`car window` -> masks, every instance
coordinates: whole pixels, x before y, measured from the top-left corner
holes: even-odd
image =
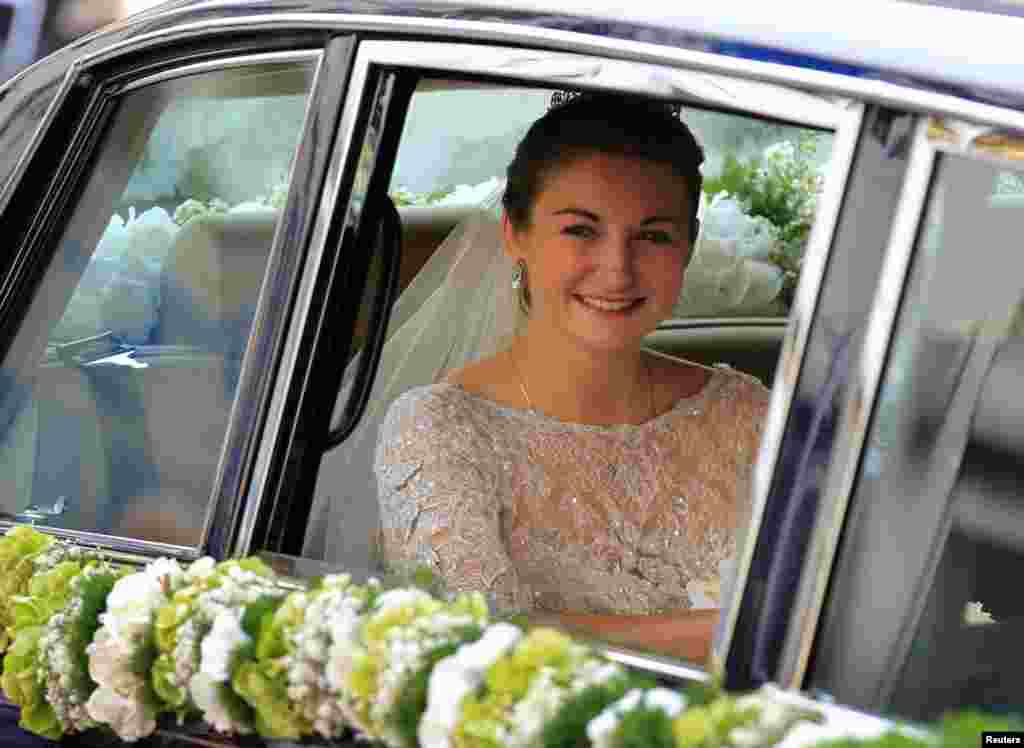
[[[118,98],[77,201],[3,368],[4,380],[0,396],[0,500],[5,517],[73,530],[86,530],[189,546],[199,544],[221,447],[280,210],[285,198],[291,162],[302,127],[315,59],[255,63],[136,85]]]
[[[674,316],[679,317],[786,317],[793,299],[805,248],[828,166],[834,137],[831,132],[737,114],[681,106],[680,116],[690,126],[705,151],[701,233]],[[418,90],[412,101],[389,192],[397,206],[471,207],[499,187],[516,146],[530,125],[545,112],[560,92],[532,89],[466,87],[452,90],[435,85]],[[433,219],[434,233],[441,233],[459,213],[439,209]],[[429,220],[430,214],[423,211],[421,220]]]
[[[302,555],[360,573],[379,573],[382,565],[395,570],[395,516],[408,517],[420,511],[408,495],[386,507],[375,472],[388,407],[412,387],[437,383],[448,371],[436,359],[460,360],[467,347],[477,352],[493,343],[447,336],[457,325],[440,323],[436,335],[414,324],[430,318],[445,294],[431,292],[445,282],[447,249],[473,246],[495,239],[491,231],[467,241],[465,233],[478,230],[484,207],[496,218],[506,168],[526,130],[567,92],[512,84],[432,79],[422,81],[411,97],[387,190],[401,217],[402,243],[397,295],[389,322],[389,338],[376,373],[370,403],[354,433],[325,454],[319,471]],[[795,258],[802,253],[823,171],[830,159],[833,136],[829,131],[692,107],[682,113],[693,120],[698,139],[706,138],[706,171],[710,193],[704,204],[705,229],[715,244],[705,243],[700,272],[693,275],[704,285],[682,289],[694,316],[786,316],[789,302],[785,297],[785,271],[771,259],[778,231],[750,213],[746,200],[771,196],[778,208],[795,208],[805,225],[792,233]],[[675,589],[699,606],[716,608],[728,594],[732,567],[729,558],[708,562],[704,581],[682,580],[671,568],[689,562],[686,550],[663,563],[638,552],[637,569],[629,579],[630,590],[657,586],[649,579],[663,573],[663,587]],[[490,253],[482,251],[459,256],[463,279],[472,265],[479,276],[478,299],[490,299],[497,315],[513,311],[512,267],[506,275],[486,263]],[[408,468],[410,486],[429,470],[414,463],[393,468],[396,484],[406,484],[399,476]],[[408,541],[409,555],[430,553],[421,540]],[[442,352],[418,367],[414,351]],[[621,538],[608,541],[602,552],[614,556]],[[434,521],[425,519],[411,521],[417,533]],[[732,337],[718,347],[737,347],[743,344]],[[557,569],[557,561],[536,562],[538,575],[546,563]],[[348,399],[344,386],[334,414]],[[589,579],[580,587],[590,591],[597,583]],[[381,523],[381,507],[393,512]],[[742,459],[755,458],[752,445]],[[358,318],[372,319],[367,307]],[[582,597],[572,604],[586,610]],[[496,569],[471,573],[496,575]],[[777,348],[763,354],[776,358]],[[350,362],[346,376],[357,370]],[[476,472],[467,459],[466,472]],[[483,557],[475,565],[489,564]],[[746,497],[746,483],[739,490]]]
[[[862,707],[883,709],[910,718],[935,718],[948,709],[976,707],[1000,713],[1024,709],[1024,690],[1017,658],[1024,607],[1008,582],[1024,571],[1024,513],[1020,501],[1020,461],[1024,446],[1024,409],[1020,386],[1024,372],[1024,281],[1020,274],[1021,237],[1024,233],[1024,180],[1001,162],[949,153],[938,158],[887,363],[850,504],[851,513],[830,595],[830,610],[812,683]]]

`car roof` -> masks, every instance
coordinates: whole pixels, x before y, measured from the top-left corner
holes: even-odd
[[[624,7],[615,0],[285,0],[170,0],[77,41],[57,54],[72,59],[75,52],[91,52],[108,40],[124,43],[143,35],[181,25],[274,15],[303,16],[311,23],[321,17],[325,24],[338,24],[346,16],[366,19],[399,18],[413,25],[417,19],[473,22],[575,32],[612,39],[636,41],[821,70],[860,78],[879,79],[1024,111],[1024,55],[1019,51],[1024,34],[1024,4],[1019,0],[967,0],[976,9],[943,7],[944,0],[909,1],[863,0],[859,3],[823,3],[812,0],[752,4],[747,0],[715,0],[712,14],[707,3],[666,3],[662,0],[635,0]],[[445,34],[444,26],[432,26],[430,33]]]

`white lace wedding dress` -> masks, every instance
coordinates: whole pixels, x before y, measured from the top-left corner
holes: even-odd
[[[451,591],[478,590],[489,593],[498,611],[542,610],[620,614],[643,614],[717,606],[722,575],[735,551],[737,532],[747,526],[751,474],[770,393],[754,378],[725,367],[716,369],[700,393],[680,399],[670,410],[640,425],[595,426],[567,423],[541,414],[503,406],[448,383],[416,387],[394,401],[382,425],[374,465],[378,481],[384,558],[389,561],[426,563],[446,581]]]

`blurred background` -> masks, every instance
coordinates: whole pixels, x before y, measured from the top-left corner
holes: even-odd
[[[0,81],[4,81],[32,62],[98,28],[157,4],[161,0],[0,0]]]

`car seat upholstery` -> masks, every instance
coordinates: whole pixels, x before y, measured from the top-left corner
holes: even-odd
[[[38,455],[50,455],[47,470],[35,469],[33,500],[47,503],[66,494],[72,507],[92,503],[92,512],[69,515],[70,526],[111,532],[118,535],[190,545],[197,543],[206,517],[207,506],[274,233],[278,213],[269,209],[200,217],[186,224],[179,232],[164,263],[160,284],[161,305],[150,345],[136,347],[134,359],[145,368],[108,363],[44,368],[36,382],[39,416]]]

